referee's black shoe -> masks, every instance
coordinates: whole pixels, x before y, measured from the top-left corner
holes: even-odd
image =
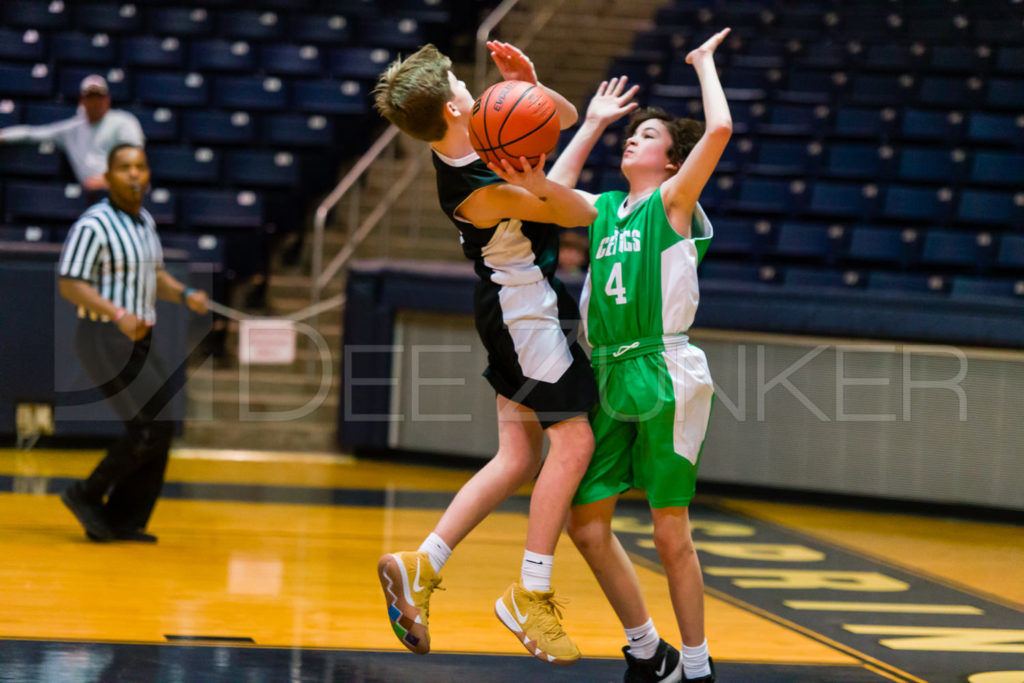
[[[116,535],[105,520],[101,504],[90,502],[83,496],[79,484],[75,483],[61,494],[61,500],[74,515],[86,531],[94,540],[105,541],[112,540]]]
[[[157,543],[158,537],[139,529],[132,530],[115,530],[114,533],[113,541],[124,541],[144,543]],[[86,536],[91,540],[97,542],[104,542],[104,540],[87,531]]]

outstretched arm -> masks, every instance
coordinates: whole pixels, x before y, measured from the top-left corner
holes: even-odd
[[[548,174],[549,179],[569,187],[575,187],[587,157],[608,126],[619,118],[635,109],[639,105],[631,100],[640,87],[635,85],[626,91],[627,78],[623,76],[601,83],[595,95],[589,103],[584,121],[570,142],[559,156]]]
[[[681,234],[689,234],[689,221],[702,189],[710,178],[731,136],[732,130],[732,120],[727,101],[716,71],[713,56],[716,49],[731,29],[727,28],[714,35],[687,55],[686,62],[693,65],[701,85],[705,120],[705,131],[676,174],[662,185],[662,196],[670,223]]]
[[[503,80],[518,80],[536,84],[546,92],[554,101],[559,115],[560,127],[563,131],[575,124],[578,119],[577,109],[561,94],[545,86],[539,82],[532,61],[518,48],[510,44],[497,41],[488,41],[487,46],[491,51],[491,56],[498,68]]]
[[[523,171],[516,170],[507,160],[502,159],[501,166],[489,162],[488,167],[506,182],[478,189],[459,206],[459,215],[479,227],[491,227],[499,221],[508,218],[555,224],[564,227],[576,227],[590,225],[598,214],[589,201],[571,189],[550,180],[544,174],[545,155],[541,155],[536,165],[532,167],[525,158],[519,158]]]

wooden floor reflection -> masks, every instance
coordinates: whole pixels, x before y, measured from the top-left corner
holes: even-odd
[[[493,601],[518,574],[526,525],[526,496],[520,494],[485,521],[453,554],[431,606],[432,655],[424,658],[407,653],[390,630],[374,568],[381,552],[416,548],[470,471],[357,460],[349,457],[190,451],[176,451],[150,530],[161,539],[157,545],[90,543],[56,495],[95,464],[97,451],[0,451],[0,681],[186,680],[305,681],[589,681],[622,679],[622,630],[581,557],[564,536],[556,557],[554,585],[569,601],[564,624],[586,657],[578,666],[554,669],[529,657],[493,616]],[[922,675],[916,659],[900,659],[897,648],[878,645],[883,636],[861,642],[849,624],[907,624],[916,628],[960,628],[948,613],[926,620],[918,614],[894,623],[881,617],[893,596],[870,590],[857,597],[830,590],[827,600],[872,603],[871,615],[821,625],[794,617],[828,610],[803,604],[822,599],[821,591],[791,591],[802,607],[775,608],[762,591],[731,590],[744,570],[735,553],[750,552],[752,538],[740,539],[726,552],[709,537],[701,551],[708,578],[707,635],[722,681],[796,681],[963,680],[989,664],[1009,673],[1023,668],[1024,635],[1004,634],[1003,642],[964,660],[940,651],[923,659],[968,669]],[[793,534],[789,542],[771,541],[774,548],[804,544],[835,562],[869,561],[921,591],[951,591],[981,611],[1012,624],[1014,613],[1024,618],[1024,581],[1019,581],[1024,552],[1020,525],[710,497],[694,508],[694,518],[721,525],[748,525],[759,534]],[[645,551],[645,508],[638,499],[623,505],[621,525],[633,537],[638,571],[654,619],[666,640],[679,641],[657,556]],[[1022,676],[977,680],[989,683],[1023,681]]]

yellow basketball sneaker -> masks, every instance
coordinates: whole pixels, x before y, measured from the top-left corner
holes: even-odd
[[[427,654],[431,648],[428,627],[430,594],[439,586],[441,579],[433,569],[426,552],[400,552],[382,556],[378,564],[378,573],[385,596],[389,618],[396,636],[411,651],[418,654]]]
[[[530,653],[541,660],[555,664],[564,665],[575,663],[580,657],[580,651],[565,632],[560,622],[561,614],[561,605],[555,601],[553,591],[538,592],[525,589],[520,582],[514,582],[496,602],[495,613],[505,626],[514,633]]]

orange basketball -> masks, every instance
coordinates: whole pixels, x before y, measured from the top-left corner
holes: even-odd
[[[558,111],[553,100],[540,86],[522,81],[504,81],[491,86],[474,103],[469,124],[471,144],[484,161],[498,163],[501,158],[508,159],[515,168],[519,168],[518,157],[526,157],[532,166],[536,164],[540,156],[550,152],[558,142],[560,130]]]

